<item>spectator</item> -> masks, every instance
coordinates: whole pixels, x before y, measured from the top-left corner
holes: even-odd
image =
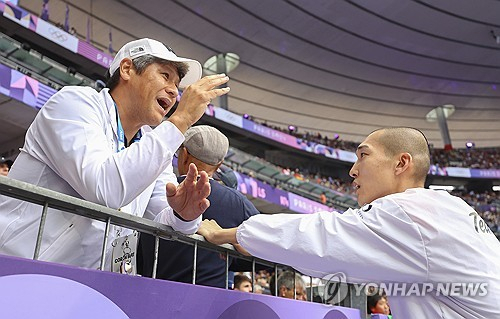
[[[185,141],[178,151],[178,169],[180,176],[177,181],[182,182],[186,176],[190,165],[195,164],[199,171],[205,171],[210,178],[211,194],[207,197],[211,204],[203,214],[203,218],[213,219],[226,227],[236,227],[251,216],[259,213],[252,203],[241,193],[235,189],[224,186],[211,178],[221,165],[228,150],[229,144],[228,138],[215,128],[204,125],[189,128],[185,134]],[[156,278],[188,283],[192,283],[193,262],[194,246],[171,241],[161,240],[159,248],[158,265]],[[221,288],[225,288],[226,280],[225,274],[226,262],[220,258],[217,252],[202,249],[198,249],[196,275],[196,284]],[[152,274],[154,257],[154,237],[148,234],[142,234],[140,240],[141,251],[139,257],[143,262],[141,273],[149,278]],[[251,265],[240,260],[229,257],[230,270],[235,271],[251,269]]]
[[[322,204],[326,204],[327,203],[327,199],[326,194],[325,192],[322,192],[320,196],[320,201]]]
[[[13,163],[14,162],[3,157],[1,157],[0,160],[0,175],[4,176],[8,176],[8,174]]]
[[[390,308],[388,303],[387,296],[376,292],[367,296],[367,313],[370,314],[379,314],[390,315]]]
[[[264,288],[258,284],[255,284],[254,286],[255,288],[254,293],[259,294],[263,294],[264,292]]]
[[[212,221],[204,221],[199,231],[208,241],[218,244],[229,243],[239,244],[252,255],[275,262],[290,265],[307,274],[319,277],[345,270],[348,282],[424,283],[433,287],[448,283],[477,283],[483,283],[488,291],[478,294],[445,292],[437,294],[435,289],[428,293],[391,295],[391,310],[396,318],[436,318],[441,317],[490,318],[497,317],[500,298],[500,243],[483,221],[464,201],[443,191],[435,191],[423,188],[429,167],[430,159],[427,140],[420,131],[409,128],[388,128],[374,131],[357,147],[357,159],[350,171],[361,208],[348,210],[342,214],[333,214],[326,212],[304,215],[261,215],[250,218],[236,229],[222,229]]]
[[[247,276],[242,274],[238,274],[234,276],[234,285],[233,289],[238,291],[247,292],[252,292],[252,284],[251,279]]]
[[[108,87],[98,92],[90,87],[65,87],[50,98],[41,109],[27,132],[25,143],[8,176],[16,179],[80,198],[131,214],[152,219],[170,225],[176,230],[186,233],[195,232],[201,219],[200,215],[209,205],[207,198],[210,191],[208,176],[203,171],[198,181],[196,167],[192,164],[184,182],[178,185],[171,166],[172,155],[184,139],[183,133],[203,115],[207,104],[214,98],[227,93],[229,89],[215,89],[229,79],[224,75],[208,76],[200,80],[202,69],[197,61],[176,56],[171,49],[156,40],[140,39],[128,43],[121,48],[110,65]],[[39,259],[96,269],[99,265],[105,227],[104,223],[51,208],[48,210]],[[0,196],[0,253],[29,258],[33,257],[40,219],[40,206],[8,197]],[[110,256],[113,241],[119,237],[130,235],[131,231],[114,225],[109,233],[107,256]],[[176,102],[178,87],[185,88],[176,110],[167,121],[161,121]],[[111,269],[108,257],[106,269]]]
[[[276,295],[284,298],[300,300],[305,301],[307,300],[307,293],[304,281],[299,273],[295,273],[294,271],[284,271],[278,276],[277,283],[277,287],[278,291],[276,294],[275,291],[274,276],[271,277],[270,287],[272,295]]]
[[[213,175],[213,178],[221,183],[226,186],[235,189],[237,189],[238,186],[238,182],[237,177],[234,172],[231,168],[223,164],[220,165],[220,166]]]

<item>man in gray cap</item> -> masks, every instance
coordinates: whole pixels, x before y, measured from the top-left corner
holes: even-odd
[[[47,101],[27,131],[25,143],[9,175],[13,178],[103,205],[133,215],[149,218],[168,225],[183,233],[195,233],[201,221],[201,215],[209,205],[207,198],[210,191],[207,174],[202,172],[197,180],[198,171],[194,165],[188,167],[186,181],[178,184],[172,168],[172,156],[184,140],[184,132],[201,117],[211,100],[229,92],[228,88],[216,88],[228,81],[228,76],[221,74],[201,78],[202,68],[198,61],[177,56],[170,48],[158,41],[146,38],[129,42],[121,48],[110,65],[107,87],[99,92],[90,87],[66,86]],[[99,265],[105,227],[104,223],[49,208],[45,224],[45,231],[38,259],[96,269]],[[33,258],[40,219],[40,206],[0,195],[0,253],[29,258]],[[129,230],[113,226],[109,232],[107,253],[110,257],[114,239],[133,233]],[[167,120],[162,121],[177,100],[179,89],[184,89],[176,110]],[[110,269],[109,256],[105,268]]]
[[[229,143],[228,138],[218,130],[210,126],[200,125],[188,129],[185,134],[185,141],[178,151],[178,159],[179,183],[184,179],[190,165],[195,164],[199,171],[205,171],[210,178],[211,193],[208,197],[211,204],[203,215],[203,219],[213,219],[227,227],[236,227],[251,216],[259,213],[252,203],[239,191],[220,184],[211,177],[222,163],[228,151]],[[157,274],[157,278],[188,283],[192,283],[193,259],[193,246],[170,241],[160,241]],[[219,254],[215,252],[199,249],[197,259],[196,284],[224,288],[225,284],[225,261],[220,259]],[[139,256],[142,248],[142,275],[151,277],[152,273],[154,250],[154,237],[146,234],[141,234]],[[229,264],[232,271],[249,270],[240,268],[246,266],[230,258]]]

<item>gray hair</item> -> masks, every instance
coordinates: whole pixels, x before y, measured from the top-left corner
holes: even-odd
[[[170,65],[174,66],[177,70],[180,81],[187,73],[189,68],[186,63],[169,61],[150,55],[145,55],[136,58],[132,60],[133,65],[138,74],[142,74],[147,67],[152,64],[158,63],[164,65]],[[106,75],[106,87],[112,90],[119,84],[120,78],[120,69],[118,68],[111,77],[109,74],[109,69]]]
[[[300,274],[299,273],[295,273],[292,271],[287,270],[287,271],[282,272],[278,277],[277,282],[277,288],[278,290],[283,286],[287,288],[287,289],[294,290],[296,286],[301,286],[304,290],[305,288],[305,284]],[[275,295],[274,279],[274,275],[271,279],[270,285],[270,289],[273,295]]]

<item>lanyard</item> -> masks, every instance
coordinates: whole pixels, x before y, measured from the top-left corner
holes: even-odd
[[[118,146],[118,153],[126,148],[126,139],[122,125],[120,119],[116,103],[114,103],[116,112],[117,120],[117,126]],[[131,144],[140,140],[142,136],[142,133],[140,129],[135,135],[132,140],[130,144]]]

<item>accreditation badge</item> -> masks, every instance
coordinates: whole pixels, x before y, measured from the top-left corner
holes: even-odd
[[[115,239],[112,244],[112,258],[111,271],[113,272],[132,275],[136,275],[137,271],[136,264],[136,260],[138,237],[138,233],[139,232],[135,231],[131,234],[126,236],[122,236]]]

